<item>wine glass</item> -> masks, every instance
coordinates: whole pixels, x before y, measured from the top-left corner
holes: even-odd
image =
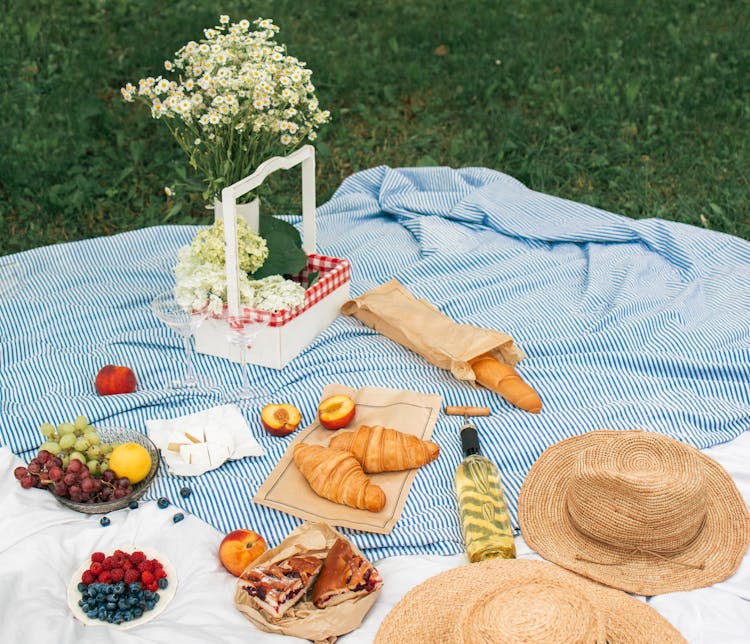
[[[170,289],[154,297],[151,303],[152,312],[162,322],[184,338],[185,356],[185,364],[183,376],[171,383],[172,387],[177,389],[194,388],[201,383],[195,373],[193,361],[194,363],[193,337],[199,327],[205,320],[209,313],[207,305],[198,311],[185,308],[176,301],[174,291]]]
[[[244,309],[240,311],[237,315],[233,315],[226,309],[222,315],[222,319],[226,322],[226,337],[229,342],[240,347],[241,375],[242,381],[241,388],[237,391],[227,394],[226,401],[242,401],[259,397],[267,393],[266,389],[251,386],[248,361],[248,354],[253,342],[261,331],[269,325],[273,314],[265,311]]]

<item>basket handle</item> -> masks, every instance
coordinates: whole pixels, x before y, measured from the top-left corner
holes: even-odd
[[[273,157],[260,164],[252,174],[223,189],[221,194],[226,258],[225,264],[227,281],[227,304],[230,315],[239,315],[239,266],[236,212],[236,203],[238,198],[260,186],[269,175],[280,169],[288,170],[297,165],[302,164],[302,217],[303,223],[302,248],[308,255],[316,251],[316,234],[315,219],[316,215],[315,194],[315,152],[313,146],[308,144],[284,157],[279,156]]]

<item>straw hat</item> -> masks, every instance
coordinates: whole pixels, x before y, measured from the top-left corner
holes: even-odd
[[[693,447],[653,432],[600,430],[564,440],[548,448],[532,467],[522,486],[519,499],[519,521],[525,542],[543,557],[568,569],[612,587],[644,595],[687,590],[708,586],[725,579],[736,571],[750,542],[750,513],[730,476],[719,464]]]
[[[493,559],[447,571],[429,579],[407,593],[385,618],[375,638],[376,644],[439,642],[449,644],[514,643],[587,643],[658,642],[667,644],[686,641],[654,608],[622,592],[604,587],[544,561]]]

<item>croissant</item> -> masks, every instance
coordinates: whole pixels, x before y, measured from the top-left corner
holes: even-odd
[[[402,470],[416,468],[431,462],[438,457],[440,449],[436,443],[422,440],[413,435],[404,433],[397,430],[380,426],[369,426],[363,425],[353,432],[340,433],[331,439],[329,447],[350,452],[363,468],[364,472],[371,473]]]
[[[385,506],[386,498],[382,489],[371,482],[356,459],[347,452],[322,446],[299,443],[294,447],[294,459],[295,463],[316,494],[329,500],[356,508],[377,512]]]

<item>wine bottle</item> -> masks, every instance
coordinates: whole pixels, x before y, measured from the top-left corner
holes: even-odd
[[[500,474],[496,465],[480,453],[478,435],[474,426],[467,422],[460,431],[463,459],[456,470],[455,483],[462,531],[468,556],[471,562],[475,562],[495,558],[513,559],[516,555],[513,533],[504,498]]]

